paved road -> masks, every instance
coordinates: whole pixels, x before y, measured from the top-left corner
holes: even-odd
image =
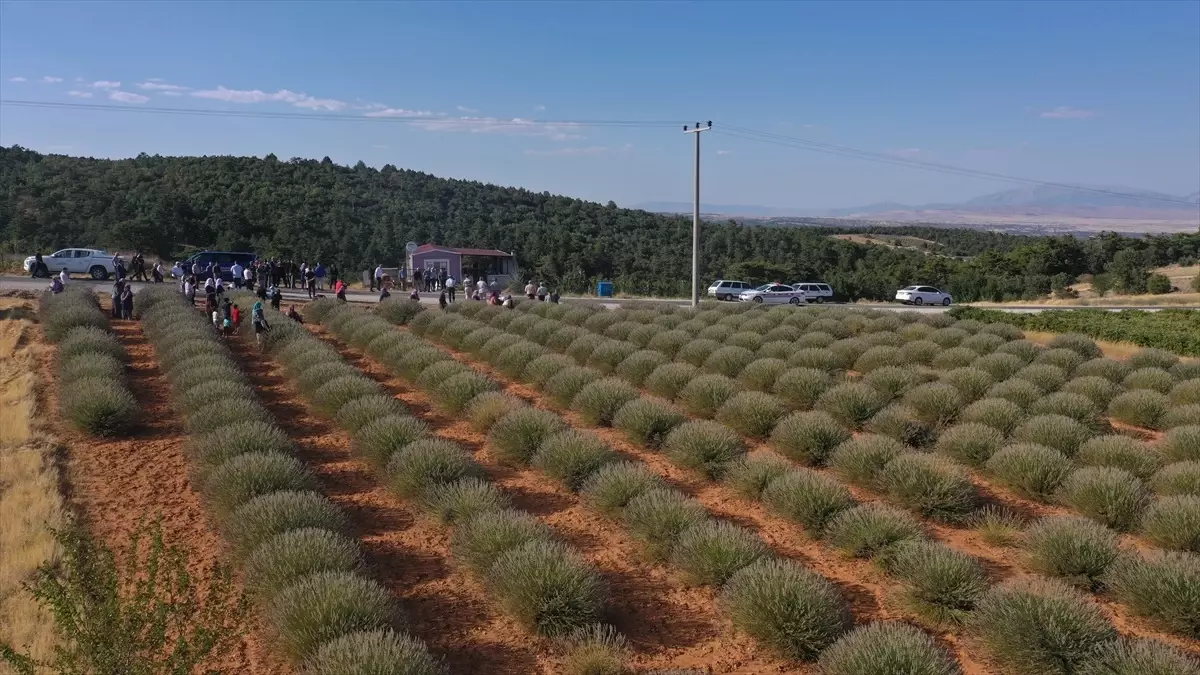
[[[17,290],[39,292],[48,288],[49,281],[44,279],[34,279],[23,276],[10,276],[0,275],[0,291]],[[1002,311],[1018,313],[1035,313],[1047,310],[1082,309],[1092,307],[1056,305],[1008,305],[1001,307],[987,307]],[[892,303],[880,303],[865,306],[875,309],[935,313],[945,312],[947,308],[939,306],[931,307],[920,307],[908,306]],[[349,301],[365,303],[374,303],[378,301],[378,294],[360,291],[348,291],[347,296]],[[80,278],[71,280],[72,284],[89,285],[97,292],[103,293],[111,290],[111,282],[99,282]],[[283,289],[284,302],[308,300],[307,293],[294,289]],[[428,304],[437,304],[438,293],[422,293],[421,302]],[[1130,306],[1102,308],[1112,310],[1135,309],[1155,311],[1166,307],[1151,307]],[[651,301],[684,306],[688,304],[688,300],[662,299],[651,299]],[[562,301],[568,303],[574,300],[586,299],[594,302],[595,298],[562,297]],[[617,307],[623,300],[615,300],[603,304],[611,308]],[[137,282],[133,284],[134,291],[149,284]],[[1180,309],[1200,309],[1200,307],[1185,306],[1169,308]]]

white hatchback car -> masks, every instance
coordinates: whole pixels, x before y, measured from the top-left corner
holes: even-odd
[[[744,292],[739,295],[739,301],[746,302],[776,304],[787,304],[798,305],[805,302],[805,293],[783,284],[766,284],[755,289]]]
[[[806,301],[812,303],[821,303],[833,301],[833,290],[829,284],[813,282],[803,282],[801,283],[793,284],[793,288],[804,292]]]
[[[739,296],[739,294],[752,288],[751,284],[743,281],[723,280],[716,280],[708,289],[707,294],[714,297],[718,300],[731,300]]]
[[[70,274],[86,274],[97,280],[104,280],[116,273],[111,254],[103,250],[80,248],[70,248],[57,251],[50,255],[43,257],[43,262],[52,276],[64,269]],[[35,255],[25,258],[24,266],[25,272],[31,272],[36,259]]]
[[[953,303],[951,295],[931,286],[922,286],[917,285],[907,287],[898,291],[895,296],[896,301],[906,304],[919,305],[936,305],[949,306]]]

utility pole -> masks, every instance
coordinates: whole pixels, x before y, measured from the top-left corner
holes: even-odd
[[[700,213],[700,133],[712,129],[712,122],[708,121],[707,126],[703,126],[698,122],[690,130],[686,124],[683,128],[684,132],[694,134],[695,138],[694,183],[693,224],[692,271],[692,291],[691,306],[694,308],[698,307],[700,296],[699,263]]]

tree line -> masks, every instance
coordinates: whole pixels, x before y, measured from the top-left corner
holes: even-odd
[[[15,146],[0,149],[0,234],[7,252],[25,254],[71,246],[93,246],[150,253],[170,260],[194,249],[249,250],[264,256],[333,264],[346,271],[399,264],[407,241],[431,242],[454,247],[488,247],[514,252],[523,276],[544,281],[567,294],[593,291],[598,280],[612,280],[620,293],[682,297],[690,292],[691,219],[477,182],[447,179],[395,167],[343,166],[324,160],[219,156],[173,157],[142,155],[132,159],[110,160],[48,155]],[[865,231],[850,227],[754,227],[731,222],[709,222],[702,226],[701,274],[704,284],[721,277],[757,282],[826,281],[847,298],[888,299],[902,286],[917,283],[946,287],[961,301],[1035,298],[1084,275],[1098,275],[1114,289],[1142,291],[1151,283],[1150,268],[1200,259],[1200,233],[1135,238],[1109,234],[1083,239],[1070,236],[1030,237],[956,228],[916,227],[868,228],[872,232],[915,236],[938,243],[933,252],[841,241],[829,235]]]

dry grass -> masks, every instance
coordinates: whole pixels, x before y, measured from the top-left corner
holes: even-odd
[[[1141,351],[1146,348],[1130,343],[1109,342],[1096,340],[1097,344],[1105,357],[1120,360],[1126,360],[1134,353]],[[1038,345],[1048,345],[1058,334],[1049,332],[1025,331],[1025,339]],[[1196,296],[1200,301],[1200,295]]]
[[[52,617],[20,587],[39,566],[57,559],[60,552],[49,529],[62,526],[65,513],[54,456],[56,445],[54,439],[41,432],[36,425],[36,359],[44,346],[33,340],[34,330],[32,324],[24,320],[7,319],[0,322],[0,552],[0,643],[8,643],[38,659],[50,659],[55,642]]]

